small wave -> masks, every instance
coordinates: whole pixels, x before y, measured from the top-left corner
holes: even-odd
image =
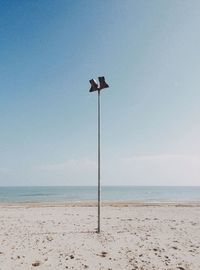
[[[24,197],[28,197],[41,196],[52,196],[53,194],[39,193],[35,193],[33,194],[22,194],[19,196]]]

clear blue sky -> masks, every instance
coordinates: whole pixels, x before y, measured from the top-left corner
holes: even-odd
[[[146,1],[121,0],[97,1],[88,0],[66,1],[38,1],[8,1],[0,2],[0,185],[96,185],[96,112],[97,98],[95,93],[89,93],[89,79],[105,75],[110,86],[102,94],[102,181],[104,185],[122,184],[133,185],[199,185],[200,181],[200,52],[200,1],[162,1],[158,0]]]

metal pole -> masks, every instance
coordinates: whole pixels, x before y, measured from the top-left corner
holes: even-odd
[[[98,226],[97,233],[100,233],[100,218],[101,202],[101,193],[100,176],[100,113],[101,115],[100,106],[100,90],[98,90]]]

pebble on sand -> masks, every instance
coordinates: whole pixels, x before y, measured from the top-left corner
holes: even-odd
[[[32,267],[33,265],[35,267],[40,265],[41,263],[38,261],[34,261],[36,262],[32,263]]]

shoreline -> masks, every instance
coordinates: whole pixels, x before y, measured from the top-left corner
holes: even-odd
[[[114,201],[109,200],[105,200],[101,202],[101,206],[104,207],[157,207],[200,207],[200,201],[165,201],[160,202],[151,201],[153,202],[147,201],[126,200]],[[0,202],[0,208],[26,208],[55,207],[97,207],[97,201],[91,200],[89,201],[78,201],[56,202]]]

